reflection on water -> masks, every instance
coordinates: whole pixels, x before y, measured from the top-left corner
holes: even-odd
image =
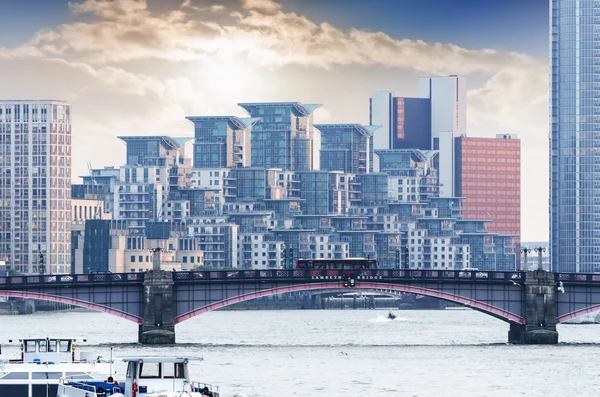
[[[536,396],[573,396],[590,395],[600,392],[600,383],[595,364],[600,353],[600,325],[559,325],[561,345],[555,346],[512,346],[506,344],[508,324],[472,310],[416,311],[396,311],[397,320],[387,320],[387,311],[349,310],[328,310],[324,311],[230,311],[206,313],[176,326],[178,344],[174,346],[150,347],[137,345],[137,324],[103,313],[71,312],[48,312],[25,316],[0,316],[0,341],[5,355],[18,353],[17,346],[5,346],[7,339],[31,336],[64,336],[88,338],[88,347],[80,345],[80,350],[92,350],[108,358],[112,346],[115,356],[148,355],[204,356],[205,362],[190,365],[194,379],[220,384],[226,397],[242,390],[252,397],[320,395],[330,397],[357,395],[382,396],[502,396],[513,395]],[[119,363],[116,368],[122,372],[125,368]],[[572,387],[564,387],[566,378]]]

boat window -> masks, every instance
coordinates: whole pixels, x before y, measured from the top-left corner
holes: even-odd
[[[51,352],[57,352],[57,340],[49,340],[48,343],[48,351]]]
[[[60,372],[32,372],[32,379],[60,379],[64,373]]]
[[[141,363],[140,366],[140,378],[160,378],[160,367],[159,363],[154,363],[151,362],[147,363]]]
[[[162,366],[162,370],[163,378],[185,378],[184,373],[184,368],[183,363],[163,363]]]
[[[36,351],[36,341],[32,340],[29,340],[25,341],[25,352],[30,353],[35,353]]]
[[[46,340],[40,340],[39,343],[39,352],[47,352],[47,344]]]
[[[69,352],[69,348],[70,341],[68,340],[60,340],[59,343],[59,351],[62,352]]]
[[[1,379],[5,380],[14,379],[29,379],[29,373],[27,372],[10,372],[1,377]]]

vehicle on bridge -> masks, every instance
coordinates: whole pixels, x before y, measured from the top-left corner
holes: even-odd
[[[79,340],[64,338],[36,338],[17,340],[20,344],[21,357],[17,359],[0,360],[0,396],[23,397],[39,397],[56,396],[60,378],[66,378],[82,380],[88,380],[105,377],[110,370],[110,361],[103,359],[90,352],[80,352],[80,357],[76,360],[75,353],[76,348],[75,343]]]
[[[121,359],[128,364],[125,381],[120,383],[111,377],[104,381],[77,381],[61,379],[58,389],[57,397],[178,397],[182,396],[191,397],[220,397],[220,390],[218,386],[191,381],[189,376],[188,365],[189,360],[202,360],[202,358],[146,357],[128,357]]]
[[[357,258],[335,259],[320,258],[318,259],[297,259],[296,264],[297,269],[331,270],[374,270],[378,269],[378,261],[373,259]]]

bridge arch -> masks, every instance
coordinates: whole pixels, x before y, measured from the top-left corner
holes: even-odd
[[[347,290],[358,289],[381,289],[412,293],[422,295],[433,297],[457,303],[492,316],[501,320],[511,323],[525,325],[525,319],[515,314],[491,305],[461,296],[439,291],[418,287],[386,283],[368,282],[357,282],[355,287]],[[325,282],[321,283],[305,284],[274,288],[246,294],[226,299],[191,311],[180,315],[174,318],[174,325],[201,314],[238,303],[262,297],[284,293],[325,289],[339,289],[341,283],[337,282]]]
[[[587,314],[596,312],[600,311],[600,303],[599,305],[595,305],[569,313],[557,317],[556,322],[558,324],[563,323],[571,319],[579,317]]]
[[[0,296],[42,300],[67,304],[75,306],[88,308],[96,311],[100,311],[123,318],[138,324],[143,324],[143,319],[137,316],[115,309],[102,305],[77,299],[47,294],[32,292],[4,290],[0,290]]]

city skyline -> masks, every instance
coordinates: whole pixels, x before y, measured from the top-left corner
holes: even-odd
[[[163,134],[193,137],[193,130],[185,115],[228,115],[247,117],[236,103],[298,100],[308,103],[323,103],[323,108],[315,110],[314,123],[368,124],[370,92],[384,89],[398,96],[417,96],[416,77],[455,74],[467,77],[467,135],[493,137],[498,133],[518,134],[523,141],[522,240],[548,240],[547,194],[548,188],[547,118],[548,110],[547,62],[538,46],[547,51],[547,3],[532,2],[526,7],[512,1],[478,9],[483,17],[449,11],[437,28],[427,32],[416,23],[397,26],[382,17],[383,0],[368,9],[354,0],[346,5],[341,16],[336,14],[335,1],[324,4],[287,1],[254,0],[213,2],[191,1],[167,1],[71,2],[37,2],[30,0],[15,6],[13,24],[28,15],[27,4],[44,9],[52,16],[39,26],[23,26],[0,40],[0,64],[7,73],[0,77],[6,99],[49,97],[68,101],[74,108],[73,177],[87,174],[85,162],[90,160],[95,168],[126,163],[115,136]],[[517,29],[521,36],[494,34],[510,13],[519,17],[512,21],[515,27],[526,12],[532,15],[528,30]],[[428,8],[408,7],[407,14],[417,18],[440,18],[431,15],[435,0]],[[480,42],[459,33],[473,30],[475,20],[482,31]],[[531,49],[523,44],[522,35],[532,33]],[[473,6],[473,1],[461,1],[456,8]]]

